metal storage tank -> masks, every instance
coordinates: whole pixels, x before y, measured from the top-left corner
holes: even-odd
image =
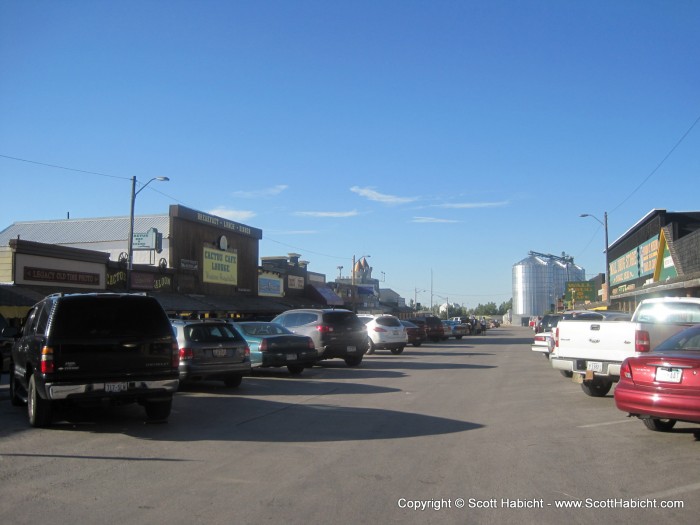
[[[540,315],[540,311],[544,312],[543,306],[547,300],[548,276],[548,265],[546,261],[536,256],[531,256],[524,259],[513,266],[513,313],[517,316],[529,316]]]
[[[543,254],[533,254],[513,266],[513,315],[522,317],[539,316],[551,310],[566,291],[566,282],[585,281],[585,270],[579,266],[574,264],[572,258],[565,256],[560,257]]]

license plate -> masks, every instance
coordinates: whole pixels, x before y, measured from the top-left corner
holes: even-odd
[[[680,383],[682,378],[682,369],[676,368],[657,367],[655,379],[659,382]]]
[[[593,371],[596,372],[602,372],[603,370],[602,362],[587,362],[587,370]]]
[[[226,357],[227,353],[227,349],[213,349],[213,356],[216,357]]]
[[[357,350],[355,346],[348,346],[347,348],[347,352],[349,353],[353,353]]]
[[[287,354],[286,356],[286,360],[288,361],[292,361],[297,359],[297,355],[295,354]]]
[[[105,386],[105,391],[111,393],[117,393],[126,391],[128,388],[128,383],[124,382],[119,382],[121,383],[106,383]]]

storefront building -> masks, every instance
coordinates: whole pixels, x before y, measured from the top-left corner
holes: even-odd
[[[167,215],[136,217],[134,233],[134,265],[128,269],[127,244],[129,218],[77,219],[16,223],[0,233],[0,284],[0,310],[6,318],[22,318],[33,304],[48,294],[60,292],[139,292],[154,295],[172,316],[268,318],[291,308],[337,306],[338,296],[315,293],[326,277],[316,273],[316,285],[309,289],[307,263],[292,257],[281,267],[258,266],[262,230],[233,221],[178,205],[172,205]]]
[[[700,212],[668,212],[662,209],[653,209],[608,247],[608,259],[610,282],[610,309],[632,312],[642,299],[661,296],[685,296],[700,297]]]

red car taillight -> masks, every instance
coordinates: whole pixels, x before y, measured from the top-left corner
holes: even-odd
[[[179,349],[179,360],[190,360],[194,358],[194,353],[192,349],[187,347],[183,347]]]
[[[319,325],[315,328],[321,333],[328,333],[333,331],[333,327],[326,325]]]
[[[247,344],[245,347],[244,353],[246,357],[249,357],[250,355],[250,348]]]
[[[554,343],[555,347],[559,348],[559,329],[558,326],[555,330],[554,335]]]
[[[41,356],[40,369],[42,374],[52,373],[55,371],[53,351],[53,348],[44,346],[41,352]]]
[[[378,332],[387,332],[387,330],[381,327],[377,326],[376,325],[373,329],[373,331]]]
[[[315,348],[315,346],[313,340],[309,338],[308,341],[308,346],[310,350],[314,350]]]
[[[262,339],[262,340],[259,346],[259,350],[262,352],[264,352],[268,350],[268,343],[266,339]]]
[[[629,380],[633,380],[632,374],[632,370],[629,362],[627,359],[621,364],[620,375],[621,379],[624,380],[628,379]]]
[[[650,337],[649,332],[642,330],[637,330],[635,333],[635,352],[648,352],[651,350]]]

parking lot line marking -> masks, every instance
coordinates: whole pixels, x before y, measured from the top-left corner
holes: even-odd
[[[613,421],[598,423],[579,426],[576,428],[593,428],[598,427],[618,424],[631,422],[632,421],[636,421],[636,420],[629,418],[627,419],[617,420]]]

